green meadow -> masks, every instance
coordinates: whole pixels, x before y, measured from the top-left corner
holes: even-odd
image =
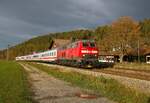
[[[26,74],[23,70],[21,66],[15,62],[11,61],[0,61],[0,103],[31,103],[32,101],[30,97],[31,92],[30,94],[28,87],[29,86],[27,81]]]

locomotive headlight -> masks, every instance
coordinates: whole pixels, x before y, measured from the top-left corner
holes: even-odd
[[[95,58],[97,56],[95,53]]]
[[[81,50],[81,53],[88,53],[88,50]]]
[[[83,54],[83,57],[85,57],[85,54]]]
[[[93,49],[92,53],[98,53],[98,51],[94,50]]]

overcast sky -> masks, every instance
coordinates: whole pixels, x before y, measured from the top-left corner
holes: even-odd
[[[6,48],[8,44],[14,45],[28,39],[39,35],[44,34],[51,32],[61,32],[66,31],[73,30],[77,28],[93,28],[99,25],[107,24],[121,16],[131,16],[135,19],[137,20],[141,20],[145,18],[150,18],[150,0],[0,0],[0,49]]]

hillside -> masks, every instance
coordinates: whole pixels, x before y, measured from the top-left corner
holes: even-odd
[[[9,50],[9,59],[14,59],[14,57],[23,55],[30,54],[36,51],[42,51],[47,50],[50,45],[51,45],[52,41],[51,37],[48,35],[43,35],[45,36],[40,36],[29,40],[17,45],[13,47],[10,47]],[[7,50],[3,50],[2,52],[1,50],[0,57],[1,59],[6,58]]]
[[[127,40],[126,44],[124,45],[130,45],[130,48],[122,48],[127,50],[126,51],[137,51],[137,39],[140,40],[140,47],[144,47],[139,49],[141,49],[141,54],[143,54],[148,51],[146,49],[150,47],[150,19],[146,19],[142,21],[138,22],[137,28],[135,25],[136,24],[134,20],[126,17],[127,18],[124,18],[126,22],[123,25],[125,24],[126,27],[119,28],[122,26],[117,27],[118,26],[117,21],[119,24],[120,20],[116,21],[115,28],[113,28],[113,23],[109,25],[99,26],[92,30],[77,30],[65,32],[55,33],[50,33],[46,35],[33,38],[15,46],[9,48],[9,59],[13,59],[17,56],[19,56],[33,53],[34,52],[38,52],[46,50],[50,49],[49,48],[52,44],[55,39],[58,45],[63,44],[74,38],[81,39],[95,39],[100,50],[106,52],[112,52],[115,47],[116,51],[116,52],[121,53],[122,51],[118,49],[118,51],[116,49],[120,47],[117,45],[121,44],[118,42],[121,42]],[[134,36],[125,36],[127,38],[120,38],[124,36],[120,36],[119,38],[117,36],[117,32],[119,31],[119,34],[122,30],[124,34],[124,32],[128,30],[125,29],[129,29],[129,33],[128,31],[127,34],[124,35],[130,34],[134,32],[136,34],[133,35]],[[2,51],[0,51],[0,59],[5,59],[7,56],[7,51],[6,49]],[[131,41],[128,43],[129,39]],[[136,53],[134,52],[133,53],[136,55]],[[120,24],[122,25],[120,22],[119,26]],[[135,32],[135,31],[138,32],[136,33]],[[116,36],[117,38],[119,39],[116,39]],[[119,44],[114,44],[117,43]],[[140,30],[139,28],[140,26]],[[138,31],[137,29],[138,27]]]
[[[48,50],[51,46],[54,40],[56,42],[57,46],[59,46],[63,44],[65,44],[65,42],[69,42],[71,38],[71,37],[82,38],[86,35],[83,34],[87,34],[91,31],[85,30],[79,30],[77,31],[72,31],[68,32],[56,33],[52,34],[52,33],[42,36],[38,36],[40,37],[33,38],[22,43],[15,46],[9,48],[9,59],[13,59],[17,56],[25,55],[30,54],[32,54],[34,52],[40,52],[46,50]],[[0,51],[0,59],[4,59],[7,58],[7,51],[6,49],[2,51]],[[84,35],[81,35],[82,34]]]

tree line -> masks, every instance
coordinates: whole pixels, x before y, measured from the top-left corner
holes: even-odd
[[[9,48],[9,59],[13,59],[17,56],[19,56],[33,53],[34,52],[38,52],[46,50],[52,45],[54,39],[67,39],[67,40],[72,38],[81,39],[95,39],[99,48],[99,50],[105,52],[109,53],[114,52],[118,54],[120,58],[121,62],[122,60],[124,55],[131,53],[135,55],[137,55],[137,48],[140,47],[140,54],[144,54],[150,47],[150,19],[145,19],[141,21],[137,21],[135,20],[131,17],[121,17],[119,18],[111,23],[112,24],[102,26],[98,26],[98,27],[92,30],[93,29],[81,30],[77,30],[65,32],[55,33],[51,33],[31,39],[15,46]],[[7,53],[7,49],[0,51],[0,59],[5,59],[8,54]]]

